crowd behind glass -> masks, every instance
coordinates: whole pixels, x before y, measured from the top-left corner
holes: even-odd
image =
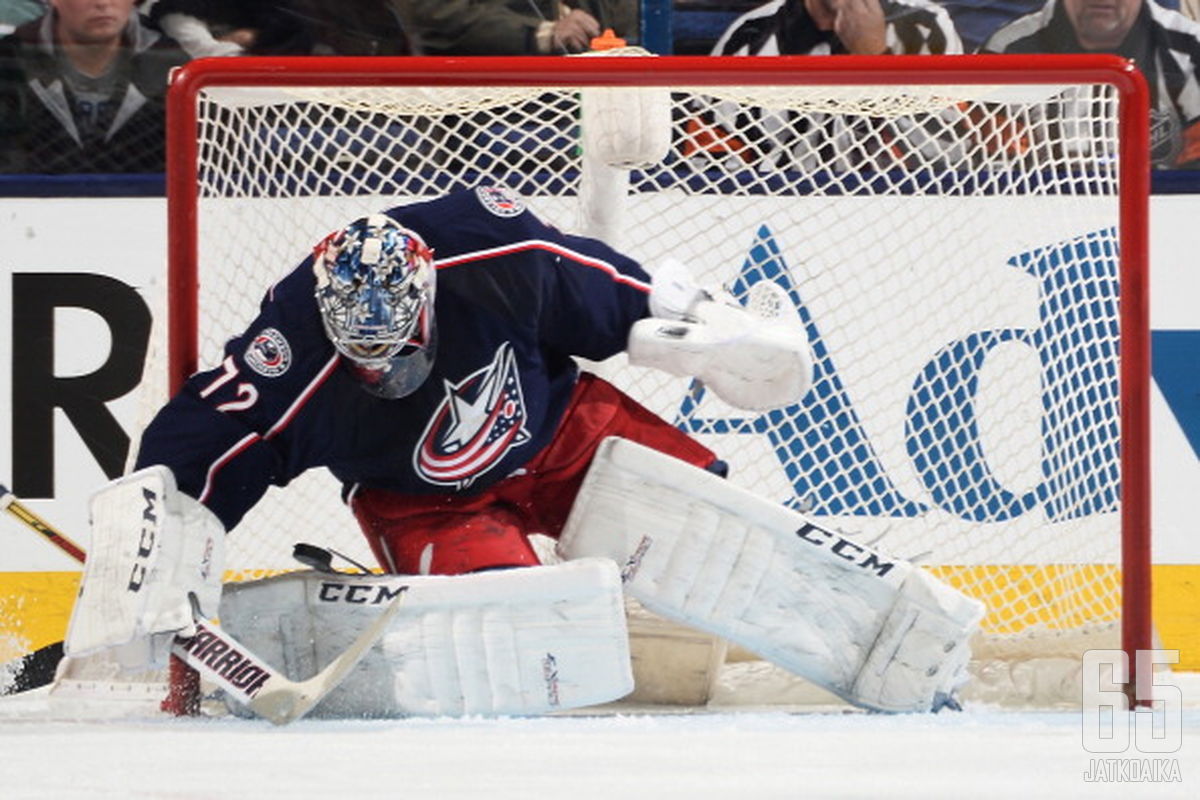
[[[639,44],[639,0],[196,0],[0,0],[0,174],[154,173],[163,171],[164,93],[169,70],[193,58],[253,55],[552,55],[584,52],[607,29],[632,44]],[[1135,59],[1151,85],[1154,164],[1164,168],[1200,167],[1200,0],[770,0],[675,0],[672,7],[673,52],[724,55],[797,55],[972,53],[1109,52]]]

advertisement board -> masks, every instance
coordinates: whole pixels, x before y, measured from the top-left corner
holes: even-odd
[[[6,246],[0,260],[0,315],[7,327],[0,346],[0,477],[29,507],[87,546],[87,496],[123,470],[139,412],[135,396],[152,331],[152,312],[163,296],[166,246],[165,202],[160,198],[48,199],[0,199],[0,235]],[[1200,196],[1172,195],[1152,199],[1152,253],[1154,537],[1156,623],[1166,646],[1182,650],[1181,666],[1199,666],[1200,621],[1194,598],[1200,547],[1191,503],[1200,477],[1200,310],[1192,300],[1200,294],[1200,275],[1194,267],[1194,221],[1200,213]],[[69,557],[7,518],[0,526],[0,661],[62,638],[78,568]],[[865,326],[859,335],[908,354],[896,367],[913,373],[899,383],[910,388],[928,356],[883,331]],[[1031,367],[1016,373],[1035,383],[1041,381],[1028,343],[1016,338],[995,344],[994,356]],[[933,284],[946,294],[971,294],[971,276],[956,265],[935,264]],[[883,465],[910,500],[928,502],[928,494],[908,465]],[[991,447],[1037,435],[1037,430],[983,431]],[[1013,291],[1037,292],[1037,277],[1013,271]],[[1002,475],[996,484],[1032,487],[1037,475]],[[994,320],[995,328],[1034,329],[1037,320]],[[947,317],[946,343],[971,335]],[[871,436],[903,436],[903,425],[897,431],[870,431]],[[294,257],[280,254],[281,270]]]

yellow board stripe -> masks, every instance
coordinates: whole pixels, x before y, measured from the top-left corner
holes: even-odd
[[[22,655],[63,639],[72,606],[78,590],[80,572],[0,572],[0,663],[5,663]]]
[[[1121,598],[1120,569],[1113,565],[1086,565],[996,565],[931,567],[932,572],[967,594],[984,600],[990,608],[981,625],[985,632],[1000,635],[1017,634],[1040,627],[1056,630],[1068,630],[1090,623],[1110,622],[1119,619]]]

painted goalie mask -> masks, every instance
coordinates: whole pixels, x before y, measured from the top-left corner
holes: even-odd
[[[433,312],[436,281],[431,252],[419,236],[385,215],[378,214],[356,220],[343,229],[330,234],[314,248],[313,267],[316,279],[315,295],[327,335],[340,354],[347,358],[369,392],[392,400],[410,394],[422,384],[430,372],[436,352],[436,330]]]

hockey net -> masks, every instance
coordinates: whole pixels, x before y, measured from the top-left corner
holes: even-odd
[[[600,236],[652,269],[668,258],[680,259],[705,283],[743,297],[760,280],[780,285],[808,334],[816,361],[815,384],[802,402],[758,415],[728,407],[694,383],[612,361],[589,366],[707,444],[732,465],[730,479],[894,554],[916,560],[989,606],[977,650],[979,696],[1038,701],[1047,679],[1021,676],[1014,663],[1077,658],[1085,648],[1149,646],[1145,446],[1145,136],[1137,129],[1141,87],[1121,62],[1105,59],[653,59],[617,56],[554,60],[232,60],[189,64],[171,88],[170,263],[169,338],[160,329],[147,370],[147,416],[190,371],[219,364],[225,339],[253,318],[263,292],[330,230],[373,210],[492,182],[517,190],[537,213],[564,231]],[[265,498],[229,537],[227,578],[235,582],[293,568],[292,543],[311,540],[368,564],[374,563],[331,478],[313,472]]]

